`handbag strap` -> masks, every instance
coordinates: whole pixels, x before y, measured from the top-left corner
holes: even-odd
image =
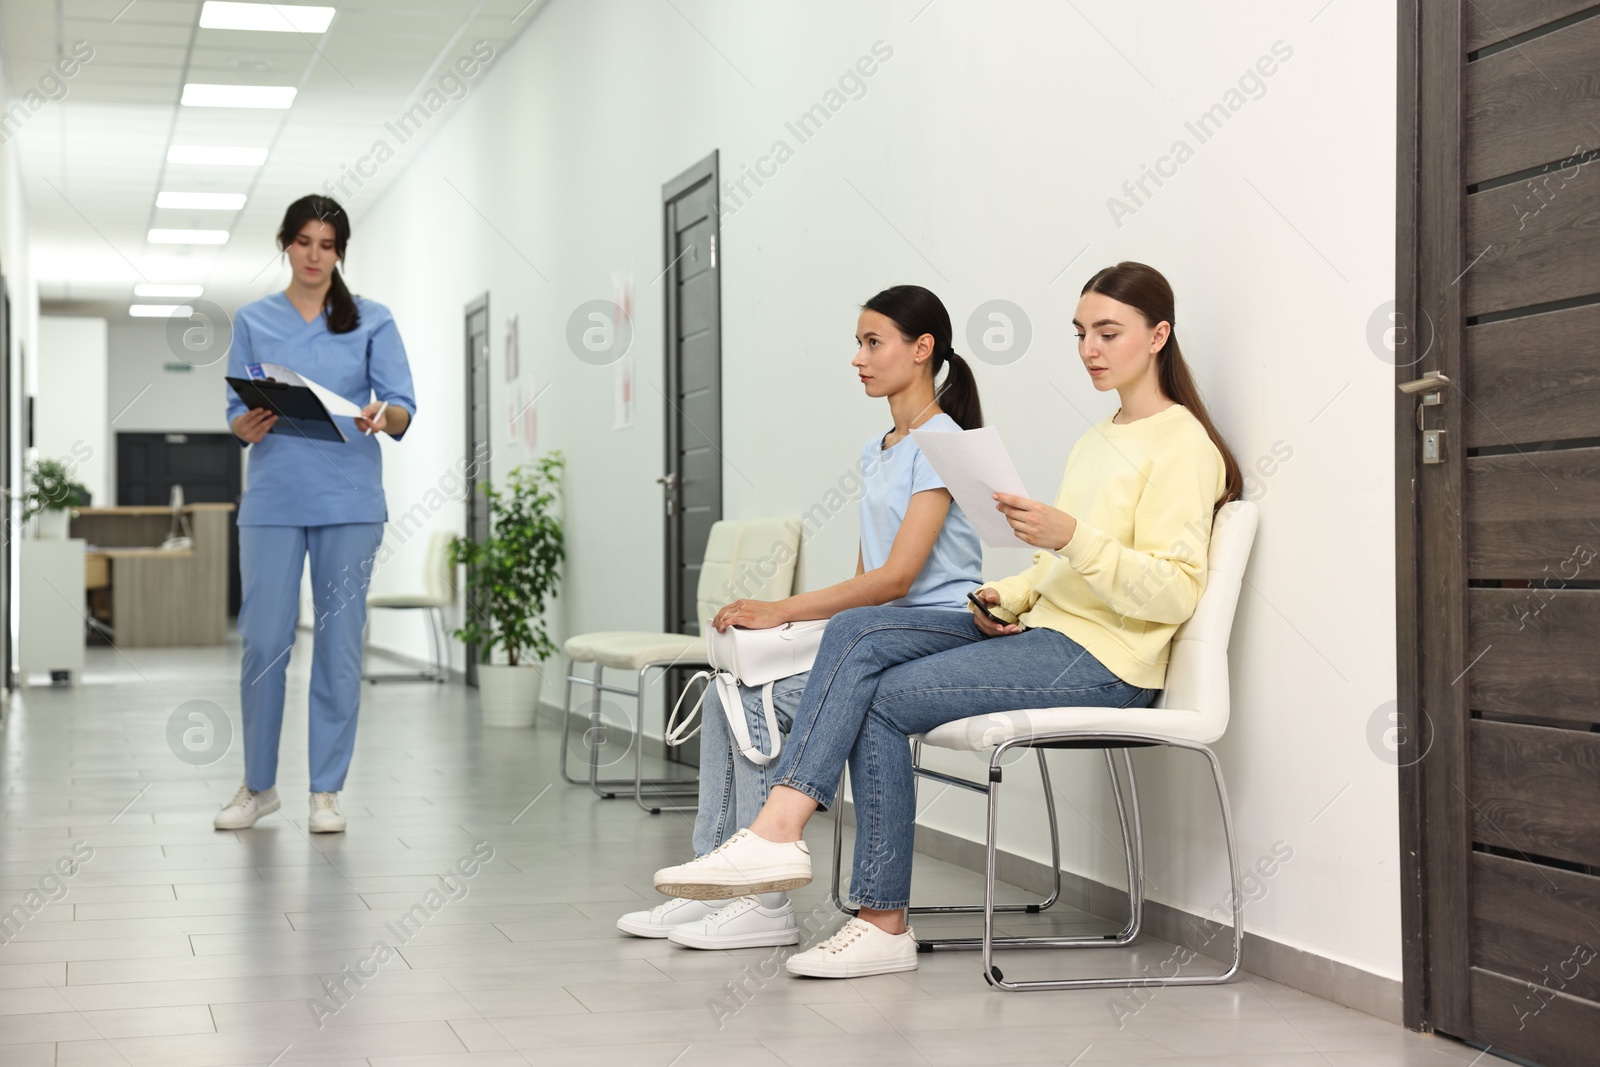
[[[688,741],[698,733],[701,727],[697,724],[693,730],[685,733],[696,718],[702,708],[713,677],[712,672],[702,670],[691,676],[686,683],[667,720],[664,735],[664,743],[668,746],[675,747]],[[684,716],[682,721],[678,723],[677,718],[684,701],[695,682],[700,680],[706,680],[707,684],[700,697]]]
[[[764,766],[775,760],[780,754],[782,745],[775,708],[772,701],[773,683],[769,682],[761,687],[762,702],[768,734],[772,741],[771,753],[764,753],[752,741],[738,684],[731,675],[720,671],[715,677],[734,740],[743,755],[757,765]]]

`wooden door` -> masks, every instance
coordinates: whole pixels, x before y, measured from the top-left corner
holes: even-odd
[[[717,159],[716,152],[664,186],[665,383],[666,469],[663,474],[666,535],[666,631],[698,635],[696,596],[700,571],[711,527],[722,516],[722,461],[720,351],[720,278],[718,258]]]
[[[1415,746],[1401,773],[1406,1020],[1414,1028],[1436,1030],[1548,1067],[1594,1064],[1600,1054],[1600,572],[1600,123],[1600,11],[1591,0],[1406,0],[1401,4],[1398,319],[1413,344],[1397,369],[1397,384],[1438,371],[1449,380],[1397,399],[1397,457],[1401,727]]]

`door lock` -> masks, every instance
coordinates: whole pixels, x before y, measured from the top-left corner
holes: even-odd
[[[1448,432],[1442,429],[1430,430],[1425,427],[1424,417],[1426,408],[1443,404],[1442,386],[1449,384],[1451,380],[1440,371],[1427,371],[1421,378],[1399,384],[1398,388],[1406,394],[1421,394],[1416,410],[1417,416],[1417,427],[1422,436],[1422,463],[1427,464],[1440,464],[1444,462],[1445,439]]]
[[[657,483],[663,486],[666,496],[666,507],[668,516],[674,515],[675,511],[676,491],[678,487],[678,472],[669,472],[656,479]]]

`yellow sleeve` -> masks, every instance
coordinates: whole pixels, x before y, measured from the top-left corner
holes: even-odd
[[[1017,617],[1031,609],[1040,596],[1036,584],[1054,560],[1049,553],[1041,551],[1034,554],[1035,565],[1021,573],[1007,578],[987,583],[985,587],[993,589],[1000,595],[999,603],[993,611],[1003,618],[1008,614],[1012,617],[1007,622],[1014,622]]]
[[[1159,623],[1180,624],[1192,616],[1204,586],[1208,545],[1222,462],[1214,447],[1170,449],[1152,465],[1148,481],[1134,509],[1134,544],[1126,547],[1099,529],[1080,522],[1070,542],[1042,565],[1046,570],[1036,578],[1036,593],[1050,599],[1064,568],[1069,568],[1112,610],[1125,617]],[[1064,590],[1059,602],[1070,602],[1070,593]]]

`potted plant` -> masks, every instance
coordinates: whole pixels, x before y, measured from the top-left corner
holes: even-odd
[[[72,508],[88,505],[90,497],[88,488],[72,478],[73,472],[64,461],[50,459],[41,459],[29,465],[27,471],[29,486],[23,497],[23,522],[39,514],[38,533],[39,538],[63,539],[67,538]]]
[[[481,658],[477,671],[484,724],[498,726],[530,726],[534,720],[542,684],[542,663],[557,650],[548,635],[543,611],[557,590],[564,553],[563,527],[557,508],[564,462],[561,452],[555,452],[511,471],[503,487],[482,486],[490,515],[490,536],[481,543],[462,536],[451,541],[451,564],[468,566],[466,620],[453,636],[479,648]],[[503,650],[505,662],[492,662],[496,648]]]

